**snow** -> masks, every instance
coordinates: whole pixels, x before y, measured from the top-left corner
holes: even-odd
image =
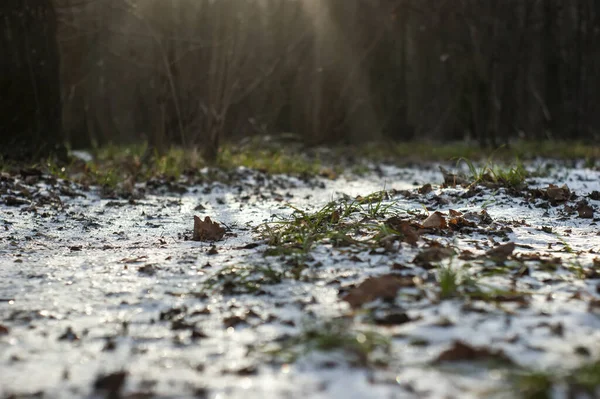
[[[434,191],[424,197],[444,196],[451,202],[434,210],[480,211],[485,208],[495,222],[512,226],[508,238],[519,245],[515,252],[547,254],[589,266],[600,250],[596,220],[562,216],[563,205],[546,209],[533,206],[501,189],[486,189],[481,196],[465,199],[452,195],[465,190],[440,187],[442,176],[436,169],[404,169],[386,165],[367,175],[308,182],[285,176],[271,178],[240,170],[249,176],[236,187],[215,183],[191,187],[183,194],[149,194],[132,205],[125,200],[103,199],[98,190],[86,191],[73,187],[86,197],[60,197],[65,208],[48,205],[32,212],[26,205],[19,207],[0,205],[0,323],[10,331],[0,337],[0,397],[43,391],[45,398],[103,397],[92,388],[98,376],[124,370],[128,372],[124,393],[151,392],[158,398],[190,397],[204,393],[211,398],[437,398],[446,397],[477,398],[506,393],[507,381],[500,371],[476,368],[462,371],[453,367],[433,367],[429,364],[455,340],[502,350],[520,366],[544,370],[576,368],[585,359],[573,352],[576,345],[589,348],[591,360],[600,357],[600,311],[590,311],[589,301],[599,299],[597,279],[576,279],[567,273],[553,273],[535,268],[515,284],[532,295],[528,308],[520,308],[512,303],[474,303],[482,312],[465,312],[465,299],[404,301],[400,295],[396,304],[406,310],[414,321],[397,326],[377,328],[392,341],[390,366],[382,369],[350,366],[342,353],[309,352],[290,365],[271,361],[261,348],[300,332],[308,319],[327,320],[350,313],[349,307],[338,295],[339,287],[362,281],[368,276],[384,274],[392,263],[408,263],[419,251],[403,243],[395,255],[354,251],[365,263],[350,262],[344,250],[319,245],[310,253],[320,267],[305,271],[318,280],[313,282],[285,279],[278,285],[263,285],[265,294],[225,295],[205,289],[203,283],[225,267],[268,264],[281,268],[280,259],[261,255],[266,246],[249,249],[240,248],[257,240],[254,228],[278,216],[289,216],[294,209],[315,210],[344,194],[353,197],[383,190],[413,190],[425,183],[433,183]],[[600,189],[600,172],[591,169],[557,167],[549,177],[532,179],[531,188],[565,184],[581,197]],[[208,255],[213,244],[183,240],[191,235],[194,215],[207,216],[232,229],[224,241],[216,243],[217,255]],[[466,237],[435,237],[440,242],[482,254],[493,245],[487,236],[477,235]],[[173,330],[170,320],[160,320],[161,312],[185,307],[186,318],[207,336],[192,340],[189,329]],[[394,198],[399,213],[410,210],[425,213],[422,202],[400,197]],[[508,288],[512,283],[510,277],[486,277],[486,285]],[[227,327],[222,320],[236,315],[245,317],[246,323]],[[43,180],[30,188],[41,193],[53,190]],[[70,326],[78,339],[60,339]],[[143,265],[153,265],[154,275],[137,271]],[[451,320],[452,326],[438,326],[440,319]],[[558,323],[563,324],[563,333],[551,332]],[[415,338],[427,342],[425,346],[410,344]],[[541,232],[541,226],[551,226],[553,233]],[[364,328],[358,316],[353,323]],[[435,284],[423,273],[427,285]],[[572,252],[562,251],[566,242]],[[194,211],[200,203],[206,209]],[[337,278],[342,284],[328,284]],[[597,209],[598,201],[588,201]]]

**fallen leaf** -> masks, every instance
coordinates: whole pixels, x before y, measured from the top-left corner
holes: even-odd
[[[241,246],[232,248],[238,250],[245,249],[253,249],[260,246],[262,244],[258,243],[251,243]]]
[[[493,220],[486,210],[482,210],[479,214],[480,222],[483,224],[490,224],[494,221]]]
[[[391,266],[391,270],[401,271],[406,270],[412,270],[412,268],[406,265],[399,263],[395,263]]]
[[[480,300],[488,302],[505,303],[516,303],[524,306],[529,303],[529,296],[525,294],[518,292],[509,292],[511,291],[501,294],[491,294],[477,293],[473,293],[469,296],[471,300]]]
[[[334,210],[331,214],[330,219],[330,223],[335,224],[336,224],[339,222],[340,218],[340,213],[338,210]]]
[[[475,348],[461,341],[455,341],[451,347],[440,354],[434,361],[434,363],[458,361],[475,361],[480,360],[495,361],[506,364],[515,364],[502,350],[494,350],[487,348]]]
[[[381,299],[385,301],[393,301],[399,289],[405,287],[411,287],[415,285],[414,281],[412,277],[401,276],[392,274],[369,278],[356,287],[352,289],[342,299],[349,303],[352,308],[356,308],[360,307],[364,304],[371,302],[377,299]]]
[[[213,222],[207,215],[203,222],[198,216],[194,216],[194,222],[193,241],[217,241],[223,238],[225,233],[225,229],[218,224],[217,222]]]
[[[413,263],[419,266],[429,268],[432,262],[439,262],[456,254],[452,248],[444,247],[431,247],[426,249],[420,253],[413,259]]]
[[[236,327],[247,322],[245,316],[243,317],[235,315],[233,316],[227,317],[223,319],[223,323],[226,328],[232,327]]]
[[[379,245],[384,248],[386,252],[394,252],[396,249],[394,245],[394,243],[397,239],[398,237],[394,235],[389,235],[384,237],[379,240]]]
[[[158,268],[151,264],[146,264],[146,265],[138,267],[138,272],[141,274],[148,275],[146,276],[151,276],[155,275]]]
[[[136,263],[144,262],[143,261],[148,259],[148,257],[147,255],[144,255],[133,258],[124,258],[119,261],[125,263],[127,264]]]
[[[71,327],[67,327],[67,328],[63,334],[57,339],[60,341],[68,341],[72,342],[77,341],[80,339]]]
[[[422,225],[425,228],[438,228],[442,229],[448,227],[444,216],[441,212],[437,211],[428,216],[423,222]]]
[[[409,221],[401,219],[395,216],[389,218],[385,223],[388,227],[399,233],[401,237],[401,241],[408,243],[410,245],[415,246],[419,239],[419,235],[418,231]]]
[[[585,218],[592,219],[594,216],[594,209],[589,205],[585,202],[580,202],[577,206],[576,210],[577,210],[580,219],[581,218]]]
[[[439,165],[439,170],[440,170],[443,176],[444,180],[444,185],[453,187],[457,185],[466,185],[470,184],[470,181],[463,175],[455,174],[450,172],[443,167]]]
[[[167,309],[169,310],[161,311],[159,315],[159,320],[164,321],[170,321],[184,317],[187,311],[187,307],[183,306],[182,307],[178,307]]]
[[[399,310],[394,310],[388,312],[380,313],[376,313],[373,318],[374,324],[385,326],[390,326],[404,324],[413,320],[404,312]]]
[[[6,196],[4,199],[4,203],[8,206],[16,206],[25,205],[30,203],[30,201],[15,197],[16,196]]]
[[[188,330],[194,330],[195,328],[195,323],[191,322],[189,322],[183,317],[179,318],[175,318],[171,323],[171,330],[175,331]]]
[[[477,258],[473,253],[472,251],[468,250],[463,250],[458,257],[461,260],[473,260]]]
[[[450,209],[448,213],[449,213],[449,216],[454,217],[459,217],[463,215],[462,212],[451,209]]]
[[[124,385],[126,378],[128,374],[126,371],[121,371],[98,377],[94,383],[94,389],[98,391],[103,391],[107,392],[107,397],[121,397],[120,392]]]
[[[228,370],[224,370],[223,373],[226,374],[231,374],[241,376],[250,376],[258,374],[258,368],[254,365],[250,365],[238,369]]]
[[[190,337],[193,340],[203,339],[209,337],[201,330],[200,330],[193,328]]]
[[[570,190],[566,184],[561,187],[555,186],[557,185],[550,184],[546,190],[546,195],[550,201],[550,202],[554,204],[567,201],[570,198],[571,194]]]
[[[8,327],[5,326],[0,324],[0,336],[9,334],[10,331]]]
[[[421,187],[418,190],[419,194],[425,195],[431,192],[432,190],[432,186],[430,183],[426,183],[428,184],[425,184]]]
[[[442,317],[436,321],[432,324],[434,326],[443,328],[447,328],[455,326],[455,322],[446,317]]]
[[[449,227],[453,230],[459,230],[464,227],[470,227],[474,228],[478,226],[475,223],[468,220],[463,217],[459,216],[460,217],[455,217],[451,218],[448,222]]]
[[[516,245],[513,241],[505,244],[500,245],[489,250],[485,254],[485,256],[497,261],[504,261],[512,254],[516,247]]]

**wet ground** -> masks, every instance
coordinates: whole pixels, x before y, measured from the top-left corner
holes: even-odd
[[[390,166],[372,166],[367,174],[334,179],[272,176],[242,168],[228,174],[224,181],[192,185],[154,181],[132,187],[125,193],[80,186],[30,170],[0,176],[0,397],[89,398],[271,398],[448,398],[517,397],[519,376],[542,371],[555,379],[549,391],[555,397],[598,397],[600,378],[582,388],[568,373],[600,358],[600,244],[598,235],[599,171],[572,166],[547,167],[542,163],[528,166],[535,173],[522,187],[510,188],[495,184],[454,184],[436,166],[403,169]],[[224,233],[205,241],[194,241],[194,216],[210,217]]]

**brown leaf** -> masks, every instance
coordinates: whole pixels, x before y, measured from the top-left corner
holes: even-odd
[[[511,255],[515,249],[516,245],[514,242],[508,242],[510,243],[503,244],[493,248],[487,251],[485,255],[488,257],[493,259],[497,261],[503,261],[507,259]]]
[[[529,298],[527,295],[517,292],[510,292],[510,291],[503,294],[494,294],[474,293],[469,296],[470,300],[481,300],[490,303],[490,302],[503,303],[516,303],[520,304],[524,306],[529,303]]]
[[[502,350],[494,350],[487,348],[475,348],[461,341],[455,341],[451,347],[440,354],[434,361],[434,363],[458,361],[475,361],[480,360],[495,361],[507,364],[515,364]]]
[[[472,251],[468,250],[463,250],[458,257],[461,260],[473,260],[477,258],[473,253]]]
[[[152,264],[146,264],[146,265],[138,267],[137,271],[141,274],[149,276],[154,276],[159,268],[157,267]]]
[[[413,320],[404,312],[397,310],[393,310],[391,311],[385,312],[381,314],[377,312],[372,320],[378,325],[387,326],[391,326],[404,324]]]
[[[431,267],[431,262],[439,262],[456,254],[452,248],[444,247],[430,247],[417,255],[413,260],[413,263],[425,268]]]
[[[443,176],[444,180],[444,185],[453,187],[457,185],[466,185],[470,184],[469,180],[463,175],[460,175],[452,173],[447,170],[441,166],[439,166],[439,168]]]
[[[134,258],[124,258],[119,261],[125,263],[127,264],[138,263],[139,263],[144,261],[148,259],[148,256],[146,255],[142,255]]]
[[[235,315],[233,316],[227,317],[223,320],[223,324],[224,324],[226,328],[232,327],[236,327],[247,322],[245,316],[239,316]]]
[[[426,183],[428,184],[425,184],[421,187],[418,190],[419,194],[425,195],[431,192],[432,190],[432,186],[430,183]]]
[[[439,229],[447,228],[447,224],[444,216],[441,212],[437,211],[428,216],[423,222],[422,225],[425,228],[441,228]]]
[[[461,216],[462,217],[457,217],[451,218],[448,222],[449,227],[453,230],[459,230],[464,227],[470,227],[474,228],[478,226],[475,223],[468,220]]]
[[[0,325],[0,336],[9,334],[10,331],[9,328],[1,324]]]
[[[557,203],[566,201],[570,198],[571,194],[570,190],[566,184],[561,187],[555,186],[557,185],[550,184],[546,190],[546,195],[551,203]]]
[[[198,241],[217,241],[222,239],[224,235],[226,230],[217,223],[212,221],[207,215],[203,222],[198,216],[194,216],[194,223],[193,240]]]
[[[356,308],[360,307],[364,304],[371,302],[377,299],[381,299],[387,301],[393,301],[396,297],[397,291],[401,288],[414,286],[414,282],[412,277],[401,276],[392,274],[369,278],[356,287],[350,290],[343,298],[352,308]]]
[[[384,223],[389,227],[396,231],[396,232],[400,233],[402,241],[407,243],[412,246],[416,246],[419,239],[419,234],[416,228],[413,227],[410,222],[406,220],[402,220],[397,217],[391,217]]]
[[[332,224],[336,224],[339,222],[340,218],[340,213],[338,210],[334,210],[331,214],[330,221]]]
[[[68,341],[72,342],[80,340],[79,336],[75,333],[71,327],[67,327],[67,328],[63,334],[57,339],[60,341]]]
[[[451,209],[450,209],[448,213],[450,214],[448,215],[454,218],[463,216],[462,212]]]
[[[120,392],[124,385],[126,378],[128,374],[126,371],[121,371],[98,377],[94,383],[94,389],[98,391],[104,391],[108,392],[107,397],[120,397]]]
[[[581,218],[585,218],[592,219],[594,216],[594,210],[591,206],[584,202],[580,202],[577,206],[576,210],[577,210],[580,219]]]

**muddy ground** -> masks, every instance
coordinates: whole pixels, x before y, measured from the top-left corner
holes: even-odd
[[[429,398],[600,397],[600,244],[598,222],[600,171],[542,161],[526,165],[531,175],[520,185],[460,175],[448,164],[444,173],[434,164],[410,168],[371,164],[366,174],[339,178],[274,176],[242,168],[227,172],[202,171],[212,177],[199,185],[157,179],[123,189],[80,186],[31,168],[2,174],[0,178],[0,397],[89,398]]]

